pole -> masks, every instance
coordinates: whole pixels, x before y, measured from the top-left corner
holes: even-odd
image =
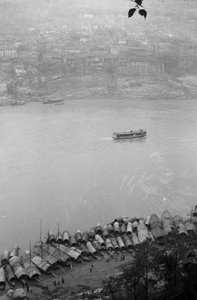
[[[57,275],[55,274],[51,271],[50,273],[55,277],[57,278]]]
[[[70,267],[72,271],[73,269],[73,268],[71,260],[70,261]]]
[[[42,281],[36,278],[34,278],[36,281],[42,284]]]
[[[31,264],[31,240],[30,242],[30,246],[29,244],[30,250],[30,266]]]
[[[65,273],[65,271],[59,264],[59,268]]]
[[[42,220],[41,218],[40,229],[40,242],[42,239]]]

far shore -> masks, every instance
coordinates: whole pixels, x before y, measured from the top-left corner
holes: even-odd
[[[164,74],[161,76],[129,76],[129,74],[124,74],[124,76],[117,74],[113,81],[109,80],[105,73],[98,73],[80,76],[61,77],[57,79],[46,82],[38,87],[31,87],[27,85],[19,86],[9,94],[7,92],[5,83],[0,95],[0,106],[11,105],[18,105],[25,104],[29,102],[41,102],[44,100],[52,98],[61,98],[64,100],[103,100],[107,99],[116,100],[138,100],[136,101],[145,100],[180,100],[195,99],[197,94],[197,83],[196,76],[192,75],[179,78],[174,77]]]

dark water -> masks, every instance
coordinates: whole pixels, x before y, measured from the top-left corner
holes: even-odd
[[[39,239],[41,218],[43,226],[42,236],[45,237],[48,229],[57,234],[58,224],[61,230],[66,229],[73,233],[78,229],[85,230],[95,225],[99,222],[103,225],[121,215],[132,216],[147,216],[154,212],[160,216],[164,209],[169,209],[171,213],[183,215],[190,212],[192,205],[197,204],[197,104],[196,100],[178,101],[120,101],[102,100],[96,101],[77,100],[73,101],[65,101],[65,105],[58,106],[39,103],[31,103],[24,106],[12,107],[2,107],[0,111],[0,247],[1,254],[5,249],[10,250],[15,242],[24,250],[29,247],[29,241],[33,242]],[[134,130],[140,128],[147,130],[147,137],[139,140],[114,141],[111,137],[114,131]]]

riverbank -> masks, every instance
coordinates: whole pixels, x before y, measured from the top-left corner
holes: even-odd
[[[162,246],[164,239],[170,232],[182,237],[181,243],[184,237],[195,237],[197,230],[197,204],[193,210],[188,214],[184,218],[178,215],[173,216],[166,210],[164,210],[160,219],[155,213],[145,219],[143,218],[130,218],[122,217],[114,220],[106,226],[102,227],[98,224],[97,226],[82,234],[79,230],[71,237],[67,231],[57,236],[61,237],[61,242],[58,247],[59,251],[54,251],[58,241],[52,233],[48,234],[47,244],[44,242],[35,244],[32,251],[33,255],[25,253],[20,259],[17,244],[11,252],[4,252],[1,262],[2,267],[6,269],[6,265],[10,264],[14,271],[17,278],[16,284],[13,286],[14,290],[23,287],[27,292],[27,296],[29,300],[44,299],[83,299],[82,293],[93,293],[97,289],[102,289],[103,281],[111,276],[115,276],[121,274],[124,264],[132,261],[135,257],[136,253],[140,252],[140,245],[147,240],[152,244]],[[25,270],[22,265],[26,264],[29,259],[35,263],[39,270],[43,270],[41,278],[36,277],[32,280],[30,274],[32,274],[28,268],[31,267],[31,262]],[[4,296],[0,300],[6,300],[14,298],[5,298],[11,287],[9,281],[5,282],[5,278],[0,282],[5,284],[5,290],[0,295]],[[41,264],[36,263],[35,257],[40,257]],[[69,244],[71,247],[66,247],[62,244]],[[64,265],[55,263],[64,261]],[[191,249],[187,248],[187,252]],[[40,251],[42,252],[39,256]]]
[[[2,83],[0,89],[0,105],[11,105],[17,102],[20,105],[22,101],[28,102],[33,101],[44,101],[42,100],[52,97],[60,97],[65,100],[70,99],[121,99],[138,100],[179,99],[195,98],[197,94],[197,80],[195,76],[188,76],[181,78],[176,78],[165,74],[159,77],[151,76],[130,76],[127,74],[110,75],[103,72],[80,76],[74,75],[69,77],[59,78],[45,83],[40,86],[40,88],[31,88],[27,86],[18,86],[13,94],[8,94],[6,91],[6,82]]]
[[[106,261],[106,257],[99,257],[99,259],[90,262],[82,263],[74,263],[72,270],[68,267],[63,267],[63,271],[60,269],[55,271],[56,278],[52,275],[42,275],[42,283],[34,281],[28,281],[29,291],[25,288],[24,289],[27,294],[27,298],[30,300],[38,300],[67,299],[83,299],[82,296],[83,293],[96,294],[98,290],[102,289],[102,281],[111,276],[119,275],[122,270],[122,266],[133,259],[133,255],[127,252],[125,255],[125,260],[121,262],[121,256],[119,255],[111,257],[110,259]],[[0,291],[0,300],[4,299],[2,296],[6,294],[10,287],[7,287],[5,291]],[[22,288],[21,283],[18,283],[16,288]],[[90,269],[93,264],[93,269],[90,273]]]

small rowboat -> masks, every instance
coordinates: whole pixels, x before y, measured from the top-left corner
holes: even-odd
[[[112,138],[115,139],[133,139],[137,138],[144,137],[146,136],[147,132],[141,129],[140,129],[137,131],[122,132],[118,133],[113,133]]]

